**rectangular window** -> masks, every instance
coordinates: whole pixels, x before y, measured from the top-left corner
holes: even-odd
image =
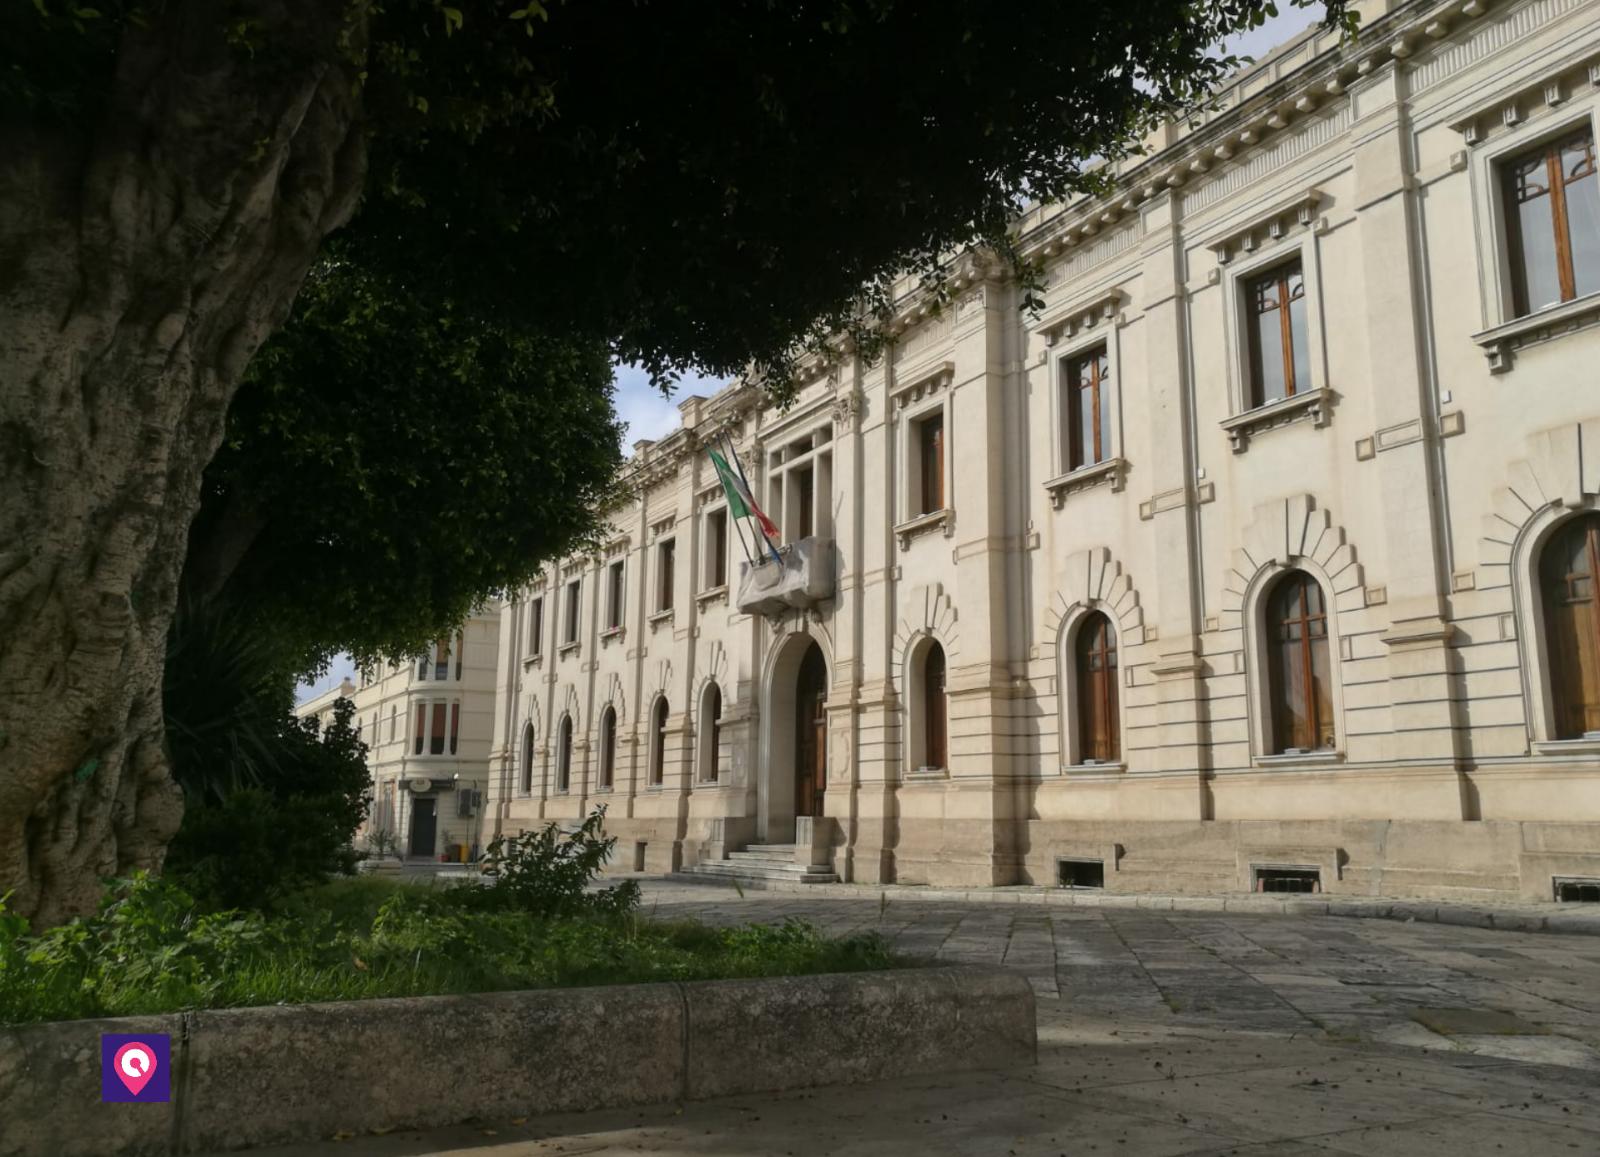
[[[619,560],[610,564],[607,573],[607,615],[606,622],[608,630],[622,627],[625,592],[624,562]]]
[[[705,589],[715,589],[727,585],[727,559],[728,553],[727,538],[728,516],[725,507],[710,511],[706,519],[705,546]]]
[[[566,616],[564,638],[564,643],[575,643],[579,636],[581,580],[574,580],[568,584],[566,599]]]
[[[1102,345],[1067,360],[1064,365],[1063,400],[1062,408],[1066,424],[1063,441],[1066,454],[1065,470],[1070,471],[1104,461],[1111,456],[1111,411],[1109,396],[1109,364],[1106,347]]]
[[[442,701],[433,703],[432,718],[432,725],[429,748],[430,754],[437,755],[445,754],[446,704]]]
[[[814,466],[809,466],[795,471],[797,511],[796,538],[810,537],[814,534],[815,520],[815,499]]]
[[[414,754],[419,755],[423,753],[425,740],[426,718],[426,706],[420,703],[416,705],[415,718],[415,728],[413,748]]]
[[[449,736],[449,753],[457,754],[460,718],[460,703],[456,702],[451,705],[450,729]]]
[[[461,680],[463,674],[464,652],[464,632],[459,632],[455,638],[454,656],[455,664],[454,677],[457,681]]]
[[[1513,300],[1516,316],[1523,316],[1600,290],[1600,178],[1597,174],[1596,151],[1592,129],[1586,128],[1512,159],[1503,168],[1506,227],[1511,263]]]
[[[919,480],[919,514],[933,513],[945,509],[944,466],[944,426],[942,413],[937,413],[919,421],[916,428]]]
[[[1250,405],[1256,408],[1311,389],[1310,357],[1304,281],[1300,259],[1294,259],[1248,281],[1245,286],[1245,309],[1250,370]]]
[[[438,680],[446,680],[449,674],[449,639],[445,638],[437,641],[435,647],[434,667],[435,665],[434,678]]]
[[[674,605],[675,567],[675,540],[668,539],[659,543],[657,549],[657,611],[670,611]]]
[[[542,653],[543,621],[543,597],[532,600],[530,605],[529,616],[529,628],[528,649],[530,657],[539,657]]]

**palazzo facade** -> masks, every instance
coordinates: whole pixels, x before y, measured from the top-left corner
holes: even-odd
[[[794,405],[780,411],[747,383],[681,402],[682,428],[635,450],[631,493],[602,550],[555,565],[502,609],[485,829],[577,820],[602,802],[625,869],[678,870],[759,845],[803,844],[844,881],[982,885],[1061,882],[1130,892],[1313,888],[1332,893],[1524,899],[1573,898],[1600,875],[1600,602],[1600,1],[1415,0],[1366,5],[1358,43],[1314,29],[1234,78],[1210,114],[1163,130],[1102,196],[1035,208],[1018,220],[1024,250],[1043,264],[1045,308],[1030,314],[1000,269],[964,258],[945,309],[906,286],[885,355],[813,361]],[[726,432],[738,448],[757,498],[783,530],[783,562],[747,566],[705,446]]]

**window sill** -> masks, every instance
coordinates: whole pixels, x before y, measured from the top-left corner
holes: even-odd
[[[649,616],[648,621],[649,625],[654,629],[664,623],[670,623],[673,619],[675,615],[675,608],[668,608],[666,609],[657,611]]]
[[[558,649],[558,657],[564,657],[578,652],[580,647],[580,642],[575,640],[561,645]]]
[[[1271,429],[1308,419],[1315,428],[1326,427],[1331,417],[1332,390],[1325,388],[1311,390],[1259,406],[1224,420],[1219,424],[1231,440],[1233,453],[1242,453],[1247,447],[1250,438]]]
[[[1587,735],[1581,738],[1561,740],[1535,740],[1532,747],[1536,754],[1543,756],[1590,755],[1600,754],[1600,734],[1593,737]]]
[[[696,597],[697,604],[703,607],[717,600],[726,601],[728,596],[728,587],[725,583],[702,591]]]
[[[1471,339],[1483,348],[1492,374],[1507,373],[1512,368],[1514,353],[1521,348],[1540,343],[1595,324],[1600,324],[1600,293],[1592,293],[1568,302],[1508,321],[1473,335]]]
[[[919,515],[895,525],[894,532],[899,539],[901,551],[907,550],[912,539],[935,529],[941,529],[946,538],[954,535],[954,511],[950,507],[938,510]]]
[[[1044,483],[1045,487],[1050,494],[1053,506],[1057,509],[1061,508],[1070,494],[1095,487],[1109,482],[1111,491],[1118,492],[1124,490],[1127,461],[1119,456],[1089,465],[1078,468]]]
[[[625,628],[621,625],[611,627],[607,628],[600,633],[600,638],[602,642],[606,642],[616,639],[620,639],[624,637],[625,633]]]
[[[1315,751],[1291,752],[1254,757],[1253,765],[1262,769],[1304,767],[1311,768],[1335,765],[1343,761],[1343,754],[1336,750],[1320,750]]]
[[[523,668],[527,670],[541,665],[543,655],[541,653],[525,657],[523,660]]]
[[[948,768],[938,767],[921,767],[914,769],[909,769],[905,772],[903,777],[906,782],[926,782],[944,780],[949,778]]]
[[[1120,775],[1126,772],[1126,764],[1120,761],[1106,761],[1063,765],[1061,769],[1063,775],[1069,776],[1114,775]]]

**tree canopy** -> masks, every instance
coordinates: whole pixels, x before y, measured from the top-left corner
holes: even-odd
[[[302,669],[341,649],[364,655],[418,651],[488,595],[520,586],[547,559],[568,549],[594,529],[610,500],[621,435],[611,410],[611,368],[602,341],[548,335],[529,325],[484,318],[423,287],[357,268],[335,253],[313,270],[287,323],[254,358],[229,414],[227,437],[205,475],[201,508],[192,529],[184,587],[193,598],[225,605],[277,639],[284,658]]]

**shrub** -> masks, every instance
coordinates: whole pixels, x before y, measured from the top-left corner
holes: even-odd
[[[498,837],[489,844],[484,860],[485,871],[494,881],[488,888],[461,891],[461,900],[469,906],[493,909],[511,909],[546,918],[576,915],[619,916],[635,910],[640,900],[637,881],[628,880],[610,888],[596,890],[589,888],[615,850],[616,838],[601,836],[606,807],[601,805],[575,830],[565,833],[554,822],[537,831]]]

